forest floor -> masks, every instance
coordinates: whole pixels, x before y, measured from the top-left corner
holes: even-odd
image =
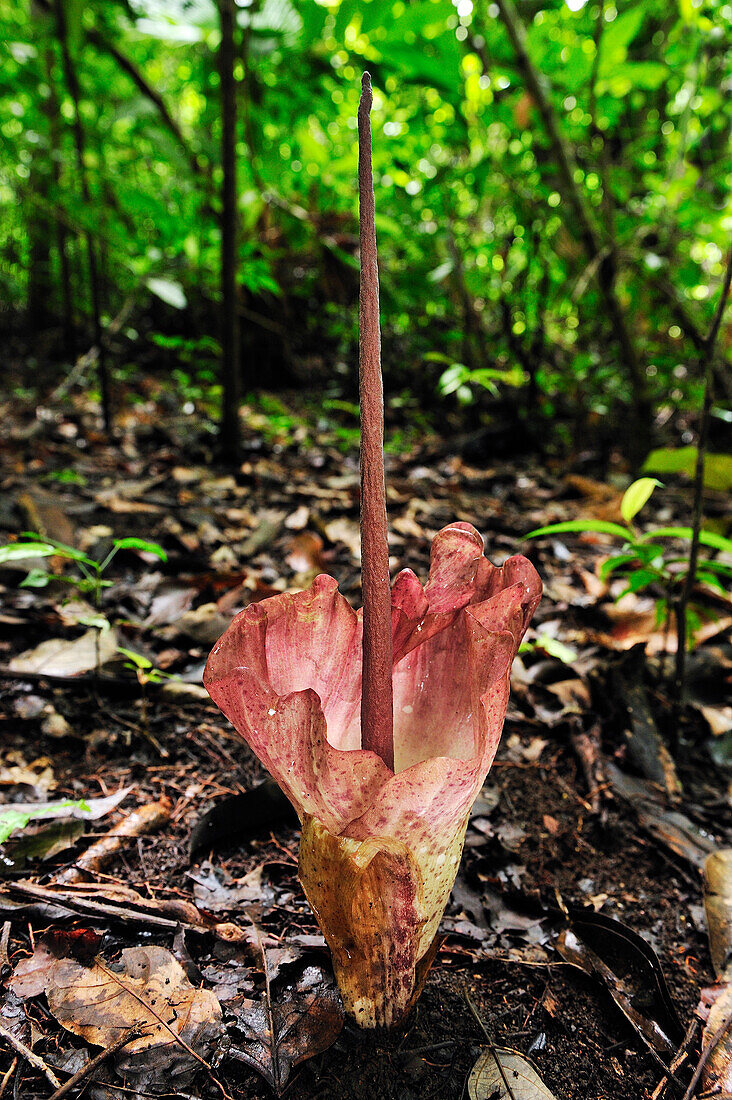
[[[523,535],[544,523],[589,516],[618,520],[623,478],[597,482],[580,470],[536,461],[466,462],[447,440],[431,437],[405,455],[387,457],[392,565],[426,576],[431,535],[451,520],[468,520],[482,532],[492,561],[523,551],[538,567],[546,592],[513,673],[513,691],[501,746],[469,825],[465,852],[423,995],[404,1025],[388,1033],[360,1031],[342,1019],[326,949],[297,879],[298,830],[281,799],[268,787],[253,791],[266,774],[199,685],[202,668],[211,647],[238,609],[280,590],[303,588],[318,571],[333,574],[354,606],[359,602],[357,461],[332,434],[307,435],[249,417],[244,462],[234,473],[214,467],[210,439],[191,418],[140,405],[122,417],[114,447],[94,431],[83,401],[36,414],[18,404],[4,408],[0,542],[31,530],[102,560],[114,538],[150,539],[166,549],[166,562],[137,547],[120,550],[105,573],[99,604],[69,583],[75,565],[59,558],[7,563],[0,569],[0,827],[8,804],[87,800],[87,815],[21,823],[0,850],[0,1097],[46,1097],[102,1050],[102,1063],[69,1092],[96,1097],[268,1097],[276,1085],[291,1099],[347,1097],[598,1100],[684,1097],[704,1043],[696,1011],[703,989],[715,984],[703,900],[703,863],[709,854],[732,846],[728,686],[732,661],[729,599],[714,596],[690,659],[688,700],[676,727],[669,685],[674,639],[657,627],[653,593],[631,594],[616,604],[617,588],[600,581],[598,568],[614,545],[605,535],[568,535],[526,542]],[[529,1056],[549,1093],[521,1077],[492,1085],[490,1044]],[[690,487],[678,481],[657,492],[646,512],[655,523],[689,522]],[[93,842],[121,822],[132,835],[82,872]],[[41,587],[19,587],[29,565],[65,574]],[[109,1049],[132,1025],[160,1021],[117,1051]],[[94,623],[101,612],[113,625],[99,641]],[[725,502],[710,494],[706,513],[719,516]],[[481,1055],[488,1069],[467,1081]],[[141,655],[137,669],[117,646]],[[685,1044],[674,1075],[665,1072]]]

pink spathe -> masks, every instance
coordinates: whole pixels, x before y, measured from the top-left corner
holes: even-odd
[[[500,737],[508,701],[511,664],[541,595],[541,582],[533,566],[522,556],[511,557],[498,569],[483,557],[483,540],[471,524],[455,522],[434,536],[428,582],[424,587],[410,569],[400,572],[392,586],[394,733],[394,771],[374,752],[361,749],[360,714],[362,642],[362,614],[352,609],[330,576],[318,576],[309,590],[271,597],[241,612],[211,652],[203,679],[211,696],[281,786],[311,834],[310,818],[346,853],[360,875],[375,851],[399,868],[398,877],[410,883],[407,902],[401,885],[399,909],[407,908],[418,926],[408,966],[413,970],[429,948],[455,876],[469,811],[492,763]],[[398,977],[404,1003],[392,1011],[354,1009],[344,991],[345,1004],[366,1025],[395,1022],[413,993]],[[318,893],[323,884],[302,880],[331,947],[342,992],[334,930],[326,928],[328,907]]]

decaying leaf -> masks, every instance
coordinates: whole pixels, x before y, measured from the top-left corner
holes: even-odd
[[[729,1028],[724,1026],[732,1014],[732,849],[722,849],[709,854],[704,866],[705,904],[710,951],[718,985],[702,991],[702,1000],[699,1012],[706,1020],[702,1041],[704,1046],[714,1043],[701,1079],[701,1088],[705,1094],[721,1090],[727,1094],[732,1088],[732,1035]],[[724,1032],[716,1040],[720,1030]]]
[[[471,1100],[555,1100],[554,1096],[547,1087],[530,1061],[516,1051],[504,1048],[491,1047],[480,1055],[471,1072],[468,1082],[468,1095]]]
[[[45,756],[36,759],[28,763],[20,753],[12,751],[7,753],[0,765],[0,786],[6,799],[9,789],[11,793],[11,800],[17,797],[12,788],[26,788],[28,793],[32,792],[36,800],[41,801],[42,797],[56,786],[56,781],[50,758]]]
[[[265,996],[261,1000],[239,997],[229,1005],[235,1012],[237,1040],[230,1050],[230,1055],[244,1062],[259,1072],[278,1094],[283,1090],[293,1066],[324,1051],[335,1041],[343,1026],[343,1008],[332,977],[320,965],[306,968],[297,981],[286,987],[276,999],[272,997],[269,980],[265,984]]]
[[[705,894],[704,898],[711,958],[717,978],[723,981],[732,981],[732,849],[723,849],[711,853],[704,863]]]
[[[142,1088],[167,1080],[179,1085],[196,1071],[200,1063],[186,1046],[204,1059],[210,1055],[222,1031],[222,1009],[214,992],[191,986],[182,967],[167,949],[157,946],[136,947],[124,950],[118,963],[96,958],[92,965],[83,965],[75,958],[57,957],[47,942],[38,943],[33,955],[18,964],[11,982],[12,991],[24,999],[45,993],[52,1013],[65,1029],[97,1046],[108,1046],[126,1029],[136,1025],[142,1033],[126,1047],[117,1060],[117,1069]]]
[[[655,1019],[638,1011],[633,1004],[635,990],[612,970],[572,929],[568,928],[561,932],[555,945],[557,951],[565,961],[585,972],[589,976],[598,979],[603,983],[615,1002],[641,1039],[653,1050],[662,1055],[670,1056],[674,1054],[678,1045],[673,1042]]]
[[[4,845],[4,862],[7,869],[17,870],[23,867],[29,859],[50,859],[61,852],[71,848],[84,833],[84,821],[71,819],[57,821],[30,834],[9,839]],[[2,828],[2,817],[0,812],[0,836]]]
[[[49,639],[32,649],[22,653],[9,662],[9,668],[17,673],[29,672],[57,676],[71,676],[90,671],[114,659],[117,653],[118,641],[116,630],[112,628],[101,631],[91,627],[82,635],[74,640],[62,639]]]
[[[132,789],[128,787],[104,798],[77,801],[69,800],[59,800],[43,803],[28,802],[8,804],[0,807],[0,843],[4,842],[12,833],[19,829],[23,829],[32,820],[47,818],[62,819],[74,818],[84,820],[98,820],[117,807]]]

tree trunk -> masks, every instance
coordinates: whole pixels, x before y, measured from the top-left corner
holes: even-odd
[[[79,107],[81,91],[77,73],[71,55],[68,38],[64,0],[55,0],[55,9],[65,82],[74,107],[73,131],[77,165],[82,196],[86,205],[90,207],[91,197],[84,158],[85,142]],[[97,365],[104,430],[109,434],[111,430],[111,413],[104,337],[101,320],[101,291],[96,248],[91,232],[86,231],[84,235],[86,240],[90,291],[95,342],[98,354]]]
[[[237,232],[238,226],[236,164],[236,122],[237,118],[236,89],[234,74],[235,52],[235,0],[219,0],[221,32],[221,40],[218,57],[221,88],[222,130],[222,162],[223,174],[221,228],[221,278],[222,300],[221,333],[222,356],[221,373],[223,400],[220,433],[222,452],[227,461],[235,462],[239,458],[240,444],[239,409],[241,398],[241,376],[237,284]]]

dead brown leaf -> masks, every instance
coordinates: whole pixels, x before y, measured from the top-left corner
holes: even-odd
[[[188,980],[183,969],[169,951],[159,945],[123,949],[119,963],[107,963],[98,956],[91,965],[84,965],[75,958],[57,957],[46,942],[38,944],[32,956],[20,962],[10,983],[13,990],[22,1000],[45,993],[50,1010],[65,1029],[97,1046],[108,1046],[126,1029],[135,1026],[142,1032],[126,1048],[119,1062],[126,1074],[144,1080],[146,1086],[173,1077],[178,1084],[199,1067],[199,1059],[210,1055],[222,1031],[222,1011],[213,991],[195,988]]]
[[[77,639],[49,639],[30,650],[24,652],[10,660],[8,668],[17,673],[30,672],[56,676],[71,676],[90,671],[112,660],[117,655],[118,641],[116,630],[112,628],[100,631],[92,627]]]

